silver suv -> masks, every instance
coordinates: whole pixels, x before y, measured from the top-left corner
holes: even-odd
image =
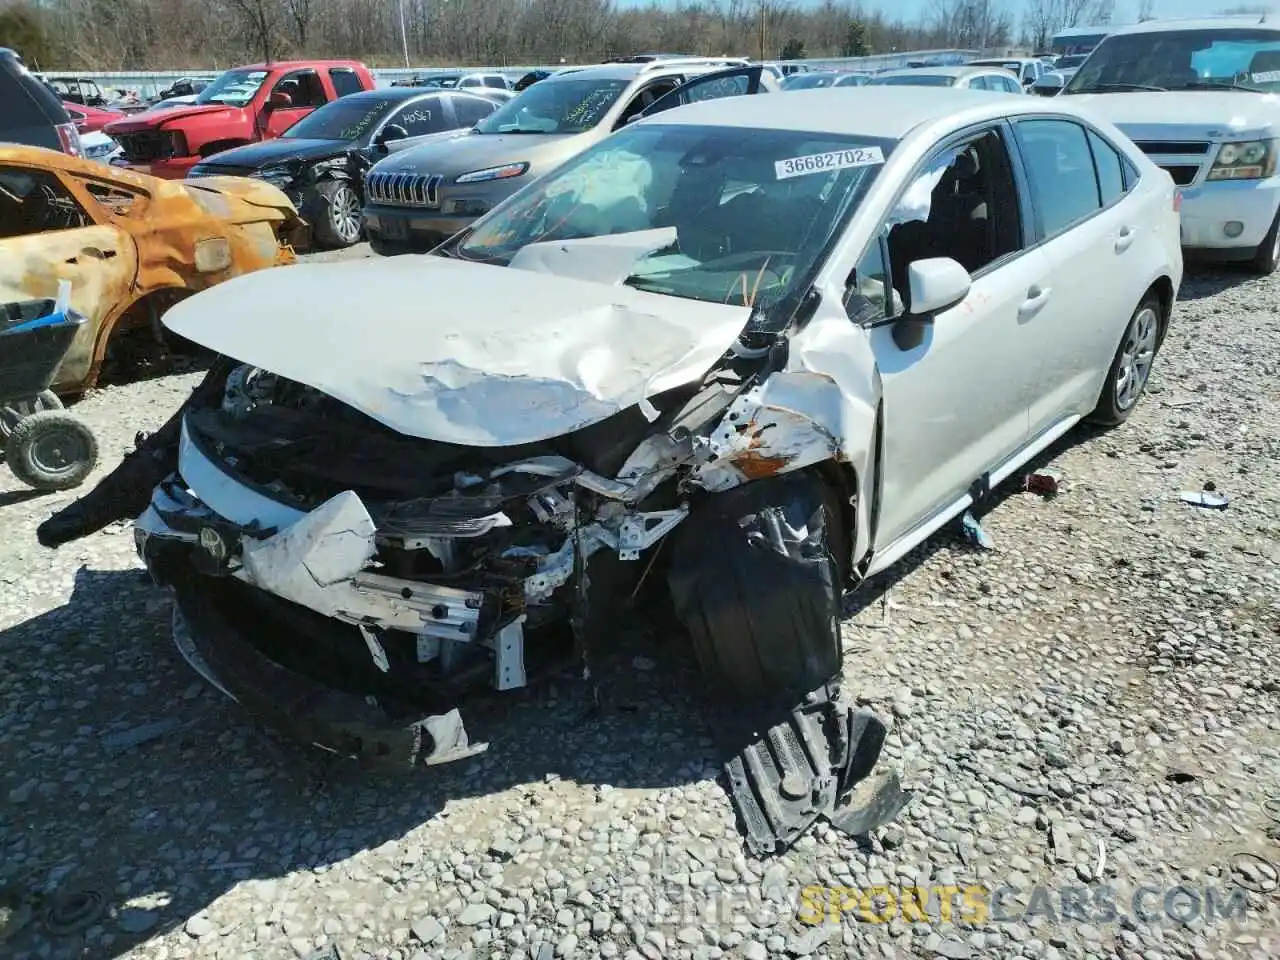
[[[687,58],[639,64],[608,64],[559,72],[538,82],[460,136],[403,151],[372,166],[365,181],[365,226],[373,251],[385,255],[430,249],[467,226],[528,183],[555,168],[638,117],[690,102],[780,89],[778,83],[762,67],[737,60]]]

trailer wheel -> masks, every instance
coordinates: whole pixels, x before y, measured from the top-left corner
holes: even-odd
[[[20,420],[9,435],[5,447],[6,460],[14,475],[25,484],[41,491],[53,491],[70,489],[80,485],[97,464],[98,450],[96,439],[88,427],[72,415],[62,410],[43,410]]]
[[[45,390],[33,398],[11,401],[0,407],[0,444],[6,442],[17,423],[24,418],[42,410],[63,410],[63,403],[53,391]]]
[[[841,673],[842,644],[839,623],[840,580],[832,546],[842,543],[841,520],[834,504],[834,491],[813,473],[799,473],[760,480],[711,497],[676,530],[669,581],[675,612],[692,637],[697,658],[708,683],[730,699],[763,704],[791,704]]]

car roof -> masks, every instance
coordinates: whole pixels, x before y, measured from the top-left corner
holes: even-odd
[[[262,63],[250,64],[229,68],[233,70],[243,70],[264,71],[300,69],[322,66],[327,67],[333,66],[342,67],[365,68],[365,64],[359,61],[339,59],[313,59],[311,60],[283,61],[274,61],[270,63]]]
[[[705,73],[751,66],[733,58],[723,58],[733,62],[723,62],[721,58],[681,58],[659,60],[642,63],[609,63],[585,66],[557,72],[540,83],[554,82],[571,75],[577,79],[632,80],[640,76],[655,77],[687,73],[692,70]]]
[[[927,66],[886,71],[876,74],[877,78],[901,76],[942,76],[958,78],[967,76],[981,72],[998,72],[1009,73],[995,66],[982,65],[968,66]]]
[[[638,124],[672,124],[765,129],[900,140],[919,126],[948,118],[957,126],[1013,115],[1054,113],[1093,121],[1087,112],[1064,99],[1048,104],[1040,97],[993,97],[989,92],[936,87],[884,86],[876,87],[830,87],[796,90],[783,96],[763,95],[729,97],[697,102],[641,120]]]
[[[1043,62],[1038,58],[1013,56],[1005,58],[983,58],[974,60],[967,62],[964,66],[976,67],[981,66],[998,66],[1005,63],[1034,63]]]
[[[349,94],[329,103],[367,102],[376,101],[407,100],[415,97],[432,96],[439,96],[443,94],[469,95],[464,91],[459,91],[451,88],[440,90],[419,86],[408,87],[386,87]]]
[[[1111,36],[1193,30],[1198,31],[1233,30],[1253,28],[1266,29],[1280,33],[1280,22],[1270,21],[1262,14],[1198,18],[1155,20],[1129,26],[1113,28],[1109,31],[1108,38]]]

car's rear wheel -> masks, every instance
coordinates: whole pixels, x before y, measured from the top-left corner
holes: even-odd
[[[315,217],[314,231],[316,239],[327,248],[345,248],[357,243],[363,230],[360,198],[347,180],[326,180],[317,185],[319,216]]]
[[[832,548],[843,550],[842,524],[831,488],[813,473],[801,473],[759,480],[711,497],[675,531],[669,582],[675,612],[692,637],[695,653],[708,684],[730,699],[763,704],[792,704],[840,673],[842,652],[839,618],[841,579]]]
[[[1133,313],[1111,364],[1096,407],[1090,417],[1091,422],[1104,426],[1115,426],[1127,421],[1145,391],[1160,342],[1160,332],[1164,307],[1155,292],[1148,292]]]
[[[1270,275],[1275,272],[1280,263],[1280,212],[1279,210],[1268,233],[1258,248],[1250,264],[1254,272],[1264,276]]]

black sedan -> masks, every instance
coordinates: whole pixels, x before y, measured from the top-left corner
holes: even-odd
[[[227,150],[204,159],[188,173],[188,178],[229,175],[257,177],[282,188],[311,226],[315,244],[334,249],[357,243],[362,232],[363,179],[366,169],[387,154],[472,127],[500,105],[493,100],[462,91],[386,88],[346,96],[320,107],[285,131],[280,137]]]

